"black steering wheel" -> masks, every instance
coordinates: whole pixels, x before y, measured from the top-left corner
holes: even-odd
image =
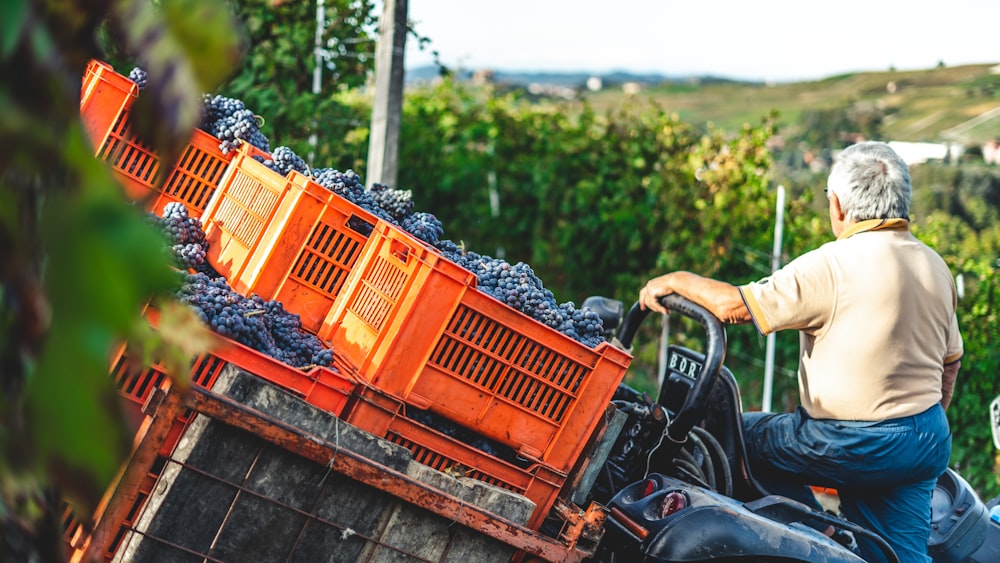
[[[670,422],[666,430],[670,440],[676,444],[682,444],[693,427],[705,417],[708,407],[708,398],[724,364],[726,349],[726,333],[723,323],[713,314],[703,307],[677,294],[671,294],[660,298],[660,303],[670,311],[678,313],[699,323],[706,331],[707,341],[705,355],[705,365],[695,381],[683,404]],[[618,339],[626,348],[630,347],[641,323],[649,314],[650,310],[644,310],[636,302],[625,316],[618,334]],[[665,407],[662,389],[657,401]]]

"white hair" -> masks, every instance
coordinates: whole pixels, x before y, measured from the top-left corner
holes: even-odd
[[[911,195],[911,181],[908,166],[894,150],[883,142],[866,141],[849,146],[837,156],[827,181],[828,194],[836,194],[847,219],[853,221],[890,218],[908,218]]]

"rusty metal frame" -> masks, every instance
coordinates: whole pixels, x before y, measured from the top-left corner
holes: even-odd
[[[492,513],[359,454],[306,433],[295,427],[226,397],[197,386],[191,386],[185,391],[176,390],[158,391],[151,396],[146,411],[155,413],[140,429],[141,439],[123,469],[120,478],[95,515],[94,531],[86,537],[71,559],[75,562],[101,560],[110,548],[122,523],[135,502],[140,483],[152,468],[161,446],[177,417],[187,409],[192,409],[230,426],[244,430],[274,445],[329,468],[333,471],[392,495],[401,500],[425,509],[437,515],[516,548],[528,554],[548,561],[574,563],[592,555],[592,551],[583,551],[574,541],[568,545]]]

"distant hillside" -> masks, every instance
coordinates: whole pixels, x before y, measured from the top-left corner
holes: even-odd
[[[779,129],[790,136],[796,133],[804,111],[843,108],[853,111],[876,111],[883,114],[883,132],[887,138],[900,141],[929,142],[949,141],[976,144],[1000,138],[1000,75],[993,72],[994,64],[979,64],[914,71],[875,72],[846,74],[817,81],[767,85],[763,84],[673,81],[650,87],[633,96],[633,100],[651,100],[668,111],[677,112],[683,120],[693,123],[710,123],[722,129],[736,130],[746,123],[757,123],[772,110],[777,111]],[[621,91],[609,88],[585,96],[595,108],[604,109],[623,104],[629,97]]]
[[[582,88],[590,77],[599,77],[607,85],[619,85],[630,82],[650,86],[673,82],[689,82],[694,81],[705,83],[754,84],[747,82],[741,82],[719,77],[670,75],[655,73],[636,73],[625,71],[599,72],[592,73],[584,72],[545,72],[513,71],[493,71],[494,82],[515,86],[526,86],[530,84],[541,84],[559,87]],[[437,66],[429,65],[406,70],[406,83],[411,84],[431,81],[439,76],[439,70]],[[460,79],[466,80],[471,79],[473,71],[452,69]]]
[[[770,84],[734,80],[712,76],[676,76],[646,73],[615,72],[611,73],[493,72],[493,82],[515,87],[539,84],[576,89],[595,109],[604,110],[631,101],[652,101],[690,123],[710,123],[725,130],[736,130],[746,123],[757,123],[773,110],[777,111],[779,130],[790,137],[799,131],[803,111],[848,108],[852,111],[867,111],[873,108],[884,115],[883,130],[887,138],[900,141],[931,142],[950,141],[977,145],[1000,137],[1000,74],[993,74],[994,64],[978,64],[913,71],[892,71],[844,74],[816,81]],[[435,66],[407,70],[407,83],[426,82],[439,75]],[[595,75],[602,79],[605,88],[598,92],[587,92],[584,87],[588,78]],[[625,94],[620,85],[630,82],[640,84],[639,94]],[[471,72],[463,71],[459,78],[471,79]]]

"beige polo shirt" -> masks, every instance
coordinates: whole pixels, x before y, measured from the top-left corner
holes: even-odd
[[[881,420],[918,414],[941,400],[943,365],[959,360],[964,350],[956,316],[957,293],[952,276],[942,257],[911,235],[906,219],[860,221],[843,232],[839,238],[797,258],[771,276],[739,288],[758,330],[763,334],[785,329],[800,330],[799,388],[802,407],[814,418],[849,420]]]

